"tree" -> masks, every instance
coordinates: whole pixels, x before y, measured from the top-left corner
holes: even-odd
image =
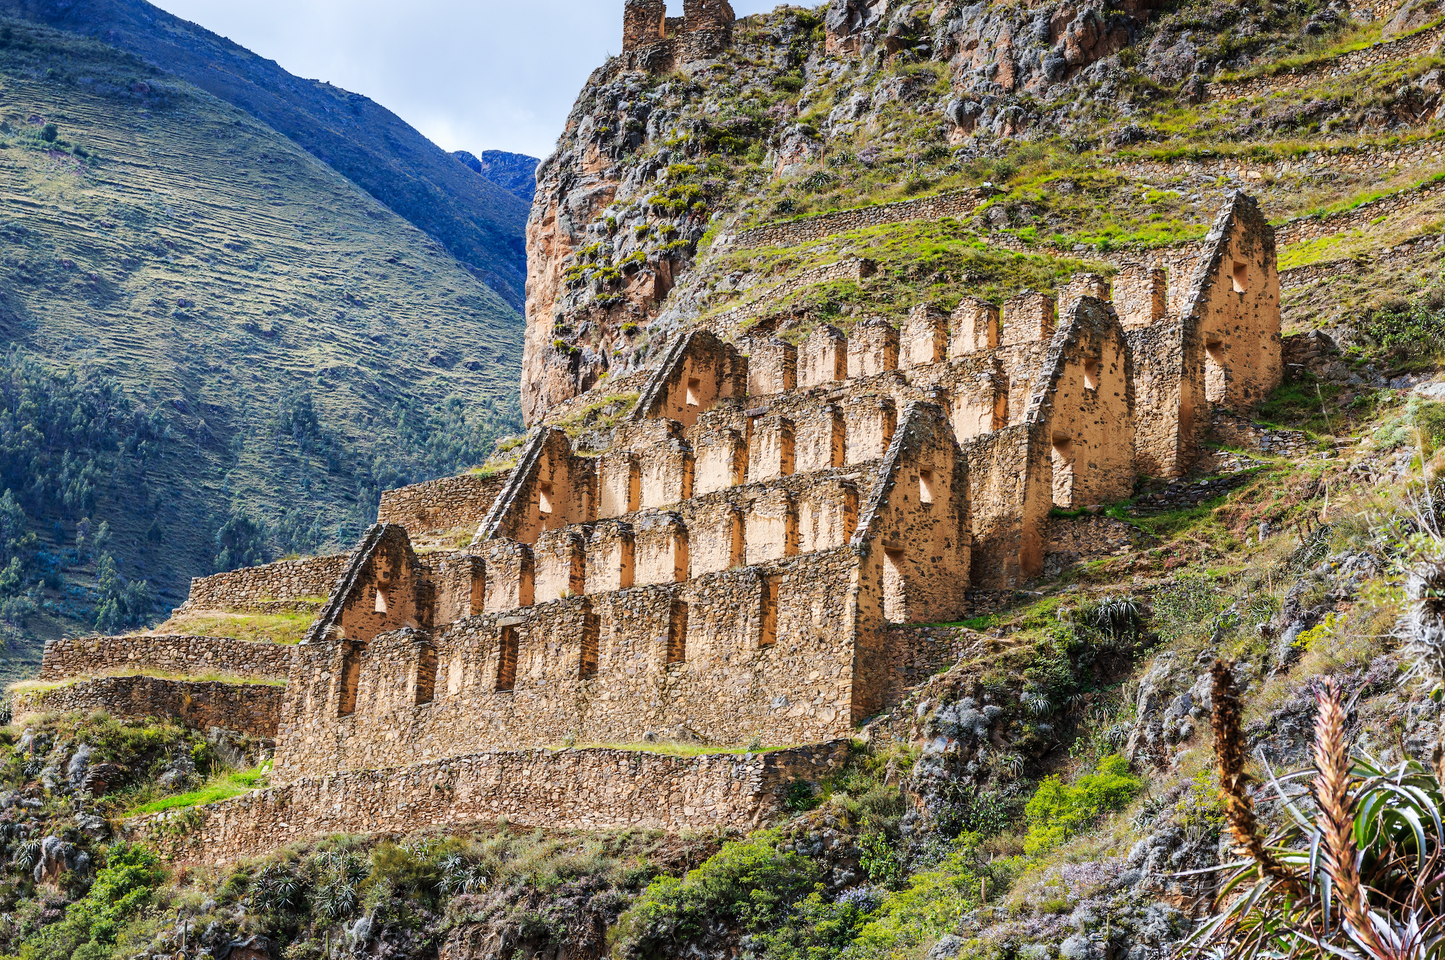
[[[235,508],[230,517],[218,530],[215,536],[217,552],[215,562],[217,570],[223,572],[267,563],[272,560],[268,532],[262,524],[255,521],[241,508]]]

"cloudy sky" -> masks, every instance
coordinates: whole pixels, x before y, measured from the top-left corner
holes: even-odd
[[[245,0],[151,0],[164,9],[239,43],[301,77],[324,80],[367,96],[389,108],[446,150],[500,149],[543,157],[550,153],[576,95],[592,70],[620,49],[622,0]],[[779,0],[731,0],[738,16],[770,10]],[[670,0],[670,14],[681,15],[682,0]]]

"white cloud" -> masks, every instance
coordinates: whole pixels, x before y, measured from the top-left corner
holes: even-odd
[[[502,149],[541,157],[550,152],[576,96],[589,74],[620,47],[622,0],[330,0],[153,0],[162,8],[228,38],[301,77],[323,80],[377,100],[447,150]],[[776,0],[732,0],[739,17],[773,8]],[[672,0],[673,14],[680,14],[681,0]]]

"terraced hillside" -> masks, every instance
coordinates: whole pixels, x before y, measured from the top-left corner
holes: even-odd
[[[133,54],[239,108],[290,139],[445,246],[459,260],[472,269],[516,309],[522,307],[525,261],[522,236],[528,204],[484,178],[473,177],[464,166],[390,111],[367,98],[323,82],[295,77],[277,65],[194,23],[180,19],[143,0],[3,0],[0,14],[30,20],[101,41]]]
[[[176,604],[190,577],[247,558],[347,543],[373,518],[379,489],[478,463],[498,430],[514,425],[519,332],[509,307],[437,243],[288,140],[247,115],[106,45],[9,19],[0,23],[0,331],[10,355],[0,385],[0,441],[7,451],[6,480],[38,543],[11,549],[26,571],[2,615],[32,639],[93,618],[102,557],[113,553],[123,579],[148,579],[158,614]],[[110,425],[83,437],[73,429],[80,420]],[[121,621],[143,620],[152,604],[137,604]],[[109,522],[109,542],[95,543],[101,521]]]
[[[523,404],[531,418],[605,377],[625,375],[651,361],[672,331],[723,310],[745,310],[742,321],[784,316],[783,333],[799,336],[820,319],[846,328],[865,312],[900,316],[925,300],[946,308],[965,293],[1000,299],[1070,273],[1080,260],[1101,265],[1201,236],[1225,193],[1246,188],[1281,228],[1281,264],[1334,305],[1324,318],[1337,327],[1401,305],[1393,290],[1377,285],[1362,297],[1348,288],[1362,271],[1307,270],[1440,233],[1445,211],[1438,180],[1445,138],[1444,27],[1430,4],[1356,4],[1349,13],[1298,0],[1252,7],[1206,2],[1129,4],[1112,13],[1038,4],[872,6],[839,0],[821,11],[787,8],[738,22],[733,47],[718,58],[669,75],[629,71],[619,58],[599,71],[580,97],[555,157],[544,163],[531,230],[532,280]],[[808,280],[817,264],[851,258],[875,259],[880,269],[865,280]],[[1320,314],[1290,311],[1290,328],[1316,325]]]

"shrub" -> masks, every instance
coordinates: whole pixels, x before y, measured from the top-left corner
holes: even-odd
[[[1128,760],[1120,755],[1103,758],[1096,772],[1082,776],[1073,784],[1065,784],[1058,775],[1045,779],[1024,809],[1030,826],[1025,842],[1025,853],[1033,855],[1058,845],[1090,826],[1105,812],[1122,809],[1142,788],[1142,782],[1130,773]]]
[[[89,893],[69,907],[60,921],[38,932],[21,946],[20,960],[101,960],[110,954],[118,933],[128,918],[147,905],[162,879],[162,873],[155,855],[144,848],[121,844],[111,848],[106,866],[100,870]]]
[[[710,929],[720,925],[750,933],[768,928],[811,891],[821,877],[821,866],[804,856],[775,849],[779,838],[775,830],[725,845],[720,852],[681,878],[663,877],[652,882],[619,922],[618,956],[640,960],[660,960],[684,954],[684,946],[700,941]]]
[[[52,122],[44,125],[40,134],[41,139],[47,143],[54,143],[58,137],[58,126]]]

